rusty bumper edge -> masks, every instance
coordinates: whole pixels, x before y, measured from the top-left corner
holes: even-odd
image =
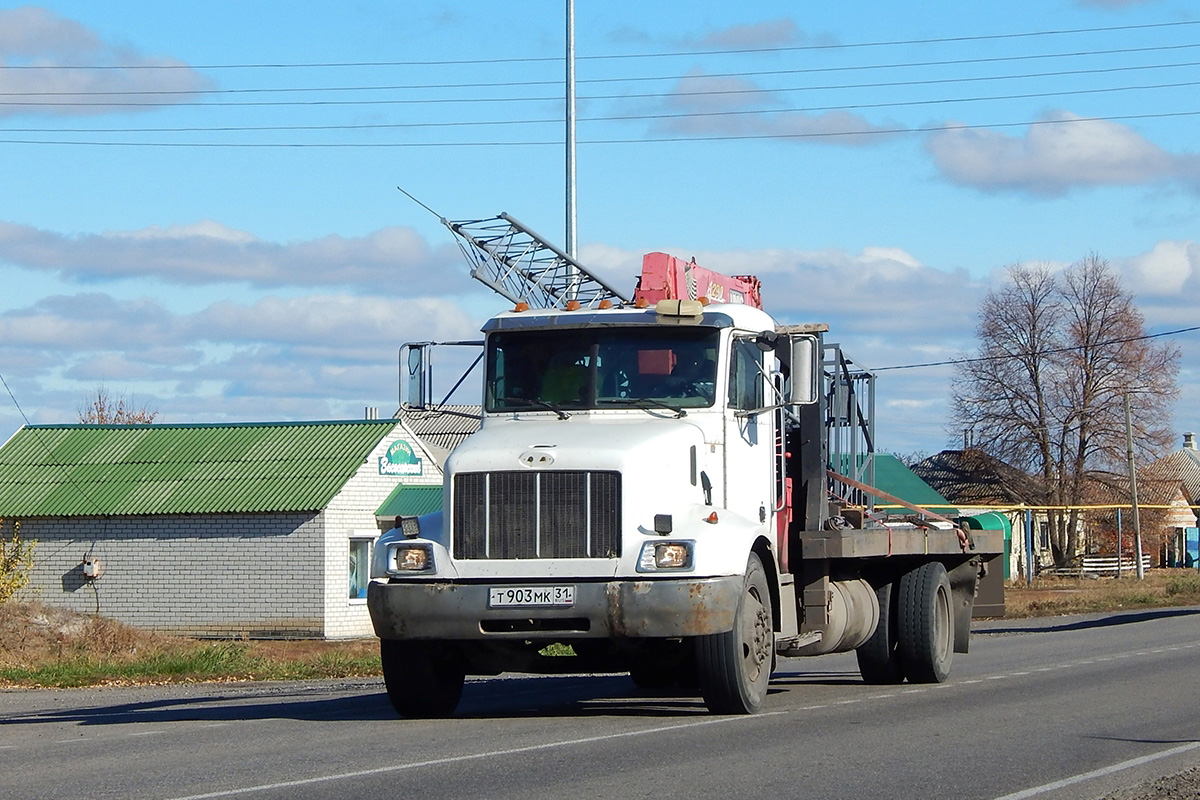
[[[732,630],[743,586],[742,576],[729,577],[576,583],[575,604],[569,608],[488,608],[489,589],[494,586],[514,585],[529,586],[531,581],[472,584],[427,581],[403,583],[372,582],[368,588],[368,607],[377,637],[391,639],[486,639],[529,638],[529,633],[483,632],[483,621],[522,620],[587,619],[586,632],[576,631],[546,634],[555,638],[602,638],[629,637],[670,638],[713,634]],[[555,581],[556,586],[570,581]]]

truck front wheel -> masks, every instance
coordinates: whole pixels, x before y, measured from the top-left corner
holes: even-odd
[[[953,656],[953,609],[949,579],[944,564],[934,561],[923,564],[901,576],[899,582],[897,624],[898,651],[905,676],[912,683],[941,683],[948,677]]]
[[[721,714],[745,714],[759,712],[766,696],[774,659],[774,632],[770,592],[765,572],[758,555],[750,554],[743,590],[732,631],[700,637],[696,640],[696,661],[697,675],[705,704],[711,712]]]
[[[466,674],[460,664],[450,657],[439,642],[380,639],[381,662],[388,698],[396,712],[407,717],[444,717],[453,713],[460,700]]]

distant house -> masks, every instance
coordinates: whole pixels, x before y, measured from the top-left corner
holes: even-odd
[[[913,471],[948,500],[958,505],[962,514],[968,516],[995,514],[1006,530],[1006,578],[1025,573],[1026,557],[1023,532],[1026,528],[1026,507],[1044,506],[1046,493],[1040,483],[1024,472],[978,449],[944,450],[919,462],[912,467]],[[1038,568],[1052,563],[1049,538],[1049,520],[1044,510],[1033,510],[1028,515],[1032,539],[1034,564]],[[1017,545],[1012,542],[1014,528],[1017,532]]]
[[[1147,473],[1158,479],[1177,482],[1188,505],[1200,513],[1200,449],[1198,449],[1194,433],[1185,433],[1182,448],[1156,461],[1147,468]]]
[[[117,619],[136,626],[184,635],[231,637],[352,637],[372,634],[364,598],[373,541],[398,516],[440,508],[442,468],[449,443],[478,421],[426,414],[387,420],[189,425],[25,425],[0,450],[0,513],[6,533],[18,519],[24,536],[37,541],[32,579],[23,597]]]
[[[1137,486],[1139,501],[1143,508],[1140,514],[1145,548],[1156,564],[1164,566],[1194,566],[1200,557],[1200,544],[1197,540],[1197,516],[1200,512],[1200,456],[1193,432],[1184,435],[1183,447],[1139,470]],[[1131,495],[1127,475],[1108,482],[1121,503],[1129,502]]]

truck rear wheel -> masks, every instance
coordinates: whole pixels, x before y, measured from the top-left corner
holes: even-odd
[[[444,647],[435,642],[380,639],[380,648],[382,667],[388,698],[396,712],[407,717],[442,717],[451,715],[459,703],[465,679],[464,668],[448,657]]]
[[[949,579],[943,563],[932,561],[921,565],[902,576],[899,582],[897,624],[898,651],[904,675],[911,683],[941,683],[948,677],[953,657],[953,610]]]
[[[704,701],[710,712],[721,714],[747,714],[759,711],[765,699],[774,662],[774,630],[770,592],[765,572],[757,555],[750,554],[743,590],[732,631],[700,637],[696,640],[696,660],[697,676]]]
[[[864,682],[870,685],[889,685],[902,683],[905,677],[901,665],[897,635],[898,628],[897,619],[898,605],[895,600],[897,585],[891,581],[875,589],[880,611],[877,626],[870,638],[855,650],[860,672]]]

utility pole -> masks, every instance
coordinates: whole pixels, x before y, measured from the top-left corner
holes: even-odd
[[[1140,526],[1138,498],[1137,488],[1130,401],[1128,391],[1124,395],[1124,404],[1127,439],[1127,450],[1132,512],[1132,520],[1135,543],[1136,573],[1138,580],[1144,580],[1144,574],[1142,540]]]
[[[566,253],[573,259],[577,258],[576,230],[577,226],[576,197],[576,114],[575,81],[574,4],[574,0],[566,0],[566,192],[566,229],[565,244]]]

